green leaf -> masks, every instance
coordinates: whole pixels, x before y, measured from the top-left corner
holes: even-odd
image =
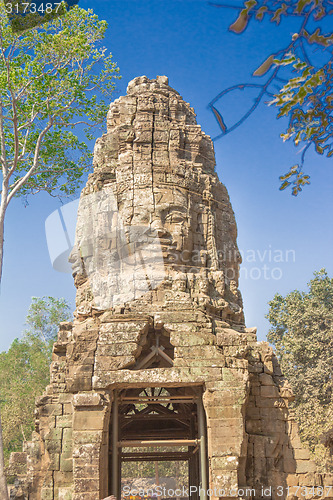
[[[286,181],[284,182],[283,182],[279,189],[280,190],[282,191],[283,190],[287,188],[291,183],[287,181]]]
[[[267,11],[268,10],[267,6],[263,6],[259,8],[256,14],[256,19],[260,20],[261,21],[263,19],[264,15]]]
[[[274,55],[270,55],[260,66],[253,74],[253,76],[262,76],[266,73],[267,73],[274,63]]]
[[[249,10],[253,8],[253,7],[257,5],[257,1],[255,0],[246,0],[244,4],[247,9]]]
[[[274,21],[278,24],[279,24],[281,19],[281,15],[285,13],[287,10],[287,6],[284,2],[281,7],[276,10],[271,20],[272,20],[273,23]]]
[[[305,8],[308,4],[312,3],[313,0],[299,0],[297,3],[295,11],[296,12],[299,14],[302,13]]]
[[[229,30],[235,33],[239,34],[243,32],[246,28],[249,20],[249,17],[246,11],[242,10],[235,22],[231,25],[229,26]]]

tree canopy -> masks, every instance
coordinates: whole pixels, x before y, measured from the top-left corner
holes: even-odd
[[[329,278],[327,272],[323,269],[314,273],[314,277],[308,284],[308,292],[292,291],[284,297],[278,293],[269,303],[270,309],[267,317],[271,324],[267,338],[274,346],[280,361],[282,371],[289,381],[295,392],[294,408],[300,424],[301,438],[308,443],[313,454],[323,471],[328,471],[333,465],[328,457],[328,452],[322,444],[322,435],[332,429],[333,411],[333,278]]]
[[[269,97],[269,104],[279,107],[277,117],[289,117],[286,131],[280,134],[283,140],[293,140],[295,146],[300,146],[302,154],[300,162],[292,166],[288,172],[280,177],[281,182],[280,191],[290,187],[295,197],[309,181],[310,176],[304,173],[305,156],[310,146],[314,146],[316,152],[321,155],[325,154],[330,158],[333,154],[333,99],[332,94],[333,66],[333,33],[327,19],[333,12],[331,0],[292,0],[286,3],[269,0],[246,0],[242,6],[228,5],[220,3],[208,2],[217,7],[232,8],[238,11],[238,16],[228,29],[238,35],[243,32],[251,22],[260,22],[268,18],[272,23],[279,24],[285,18],[299,18],[299,30],[291,35],[289,43],[274,53],[263,55],[263,63],[254,71],[253,76],[266,79],[261,83],[241,83],[223,90],[210,104],[222,131],[218,138],[230,132],[243,123],[257,107],[264,97]],[[238,122],[228,128],[224,122],[223,115],[216,106],[222,97],[231,91],[258,88],[258,93],[253,104]]]
[[[105,122],[108,105],[118,76],[118,69],[110,54],[101,44],[108,24],[98,19],[91,9],[85,10],[76,6],[61,16],[32,29],[19,33],[13,32],[4,10],[4,5],[0,3],[0,142],[1,146],[0,231],[0,277],[1,271],[5,211],[13,197],[46,191],[54,196],[73,194],[79,185],[82,177],[91,167],[91,152],[85,139],[92,139],[92,127]]]
[[[51,297],[33,297],[26,320],[27,327],[21,339],[15,339],[7,352],[0,353],[0,377],[1,381],[0,392],[0,402],[3,430],[4,452],[7,461],[12,451],[20,451],[24,440],[29,438],[34,428],[34,412],[35,398],[42,394],[49,382],[52,347],[57,335],[59,322],[71,319],[70,308],[65,300]]]

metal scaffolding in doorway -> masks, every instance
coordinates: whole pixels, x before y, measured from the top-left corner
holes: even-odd
[[[200,500],[207,500],[207,476],[206,424],[201,392],[201,388],[195,387],[157,387],[153,388],[129,388],[114,392],[112,411],[110,422],[110,457],[111,493],[119,499],[121,484],[121,462],[136,461],[188,461],[189,485],[197,486],[197,492],[200,485]],[[198,500],[198,495],[194,494],[191,500]]]

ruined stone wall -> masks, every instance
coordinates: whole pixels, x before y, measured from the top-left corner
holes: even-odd
[[[214,170],[215,161],[212,143],[196,123],[194,111],[168,83],[166,76],[151,80],[141,76],[129,83],[127,95],[116,100],[110,107],[107,133],[95,144],[94,171],[82,193],[78,216],[76,243],[71,256],[77,293],[77,305],[74,322],[61,324],[57,341],[54,345],[50,384],[36,404],[36,431],[22,453],[12,455],[12,472],[18,473],[19,480],[11,495],[13,499],[45,500],[58,499],[91,500],[102,499],[110,495],[110,423],[115,390],[127,388],[163,387],[173,389],[190,387],[201,391],[207,426],[207,457],[212,498],[247,498],[246,489],[256,489],[254,499],[305,498],[301,490],[294,496],[288,493],[287,486],[331,486],[333,477],[319,475],[300,442],[293,414],[287,407],[293,396],[267,343],[257,343],[255,330],[245,327],[238,281],[239,254],[236,241],[236,224],[226,188],[220,183]],[[149,367],[145,361],[156,345],[163,347],[164,357],[156,355]],[[306,495],[306,499],[333,498],[315,493]],[[262,488],[271,488],[271,495],[262,496]]]

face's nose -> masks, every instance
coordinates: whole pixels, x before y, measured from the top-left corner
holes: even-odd
[[[158,237],[168,236],[167,235],[169,234],[167,230],[166,230],[162,227],[158,228],[157,231]]]
[[[156,232],[159,237],[162,237],[168,234],[168,232],[164,226],[163,225],[161,219],[157,219],[151,223],[151,228]]]

